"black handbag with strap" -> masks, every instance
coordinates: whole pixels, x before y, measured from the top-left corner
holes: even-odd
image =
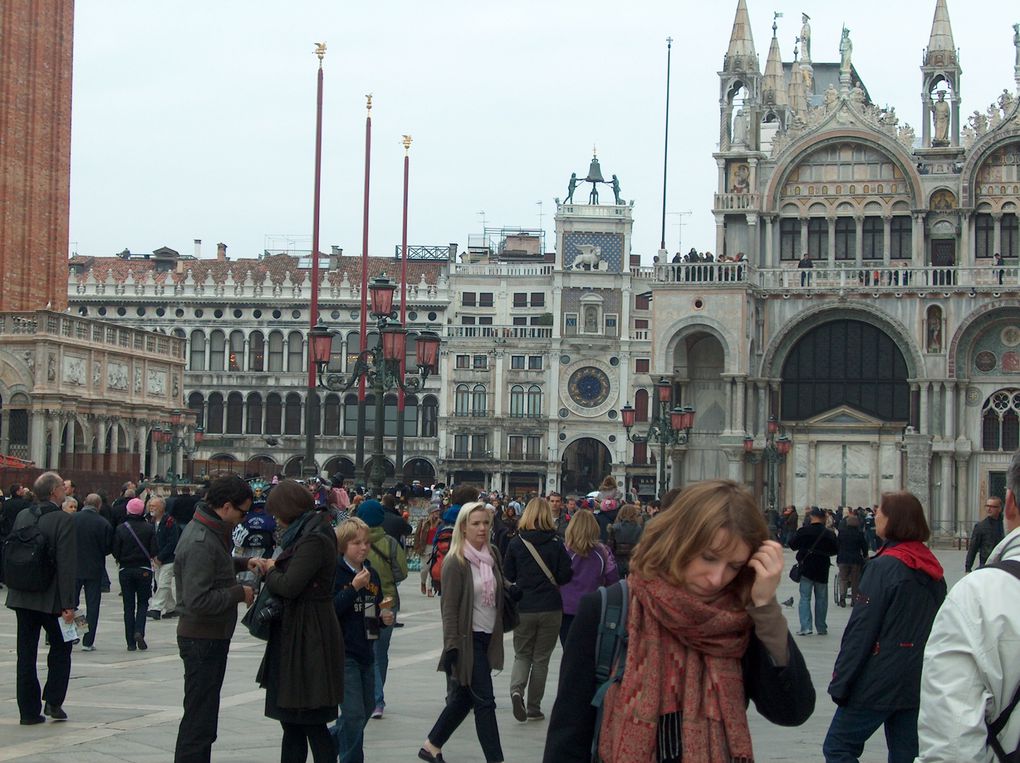
[[[791,568],[789,572],[789,576],[792,581],[799,583],[802,576],[802,571],[800,567],[800,562],[796,562]],[[805,555],[805,559],[812,553],[813,553],[818,543],[825,534],[825,529],[823,526],[823,531],[818,536]]]

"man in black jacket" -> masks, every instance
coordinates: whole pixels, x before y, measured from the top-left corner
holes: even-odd
[[[82,639],[83,651],[93,651],[98,623],[101,602],[102,584],[104,576],[106,556],[111,553],[114,531],[112,525],[98,512],[102,501],[98,494],[93,493],[86,496],[81,510],[72,515],[75,529],[77,544],[77,561],[76,608],[80,602],[81,592],[84,587],[86,608],[86,618],[89,629]]]
[[[17,618],[17,698],[22,726],[46,722],[40,709],[54,720],[67,720],[67,715],[61,707],[66,696],[71,666],[71,643],[64,641],[58,622],[59,617],[71,624],[74,618],[75,582],[77,567],[75,534],[71,515],[59,509],[64,499],[64,482],[57,472],[45,472],[34,482],[33,491],[39,500],[38,516],[26,509],[17,516],[12,532],[36,523],[47,540],[56,569],[52,579],[44,591],[22,591],[8,586],[7,606],[15,611]],[[40,691],[36,668],[40,630],[45,630],[49,638],[48,673],[45,687]]]
[[[1004,531],[1002,521],[1002,500],[996,496],[990,496],[985,502],[987,516],[975,525],[971,535],[965,565],[966,572],[970,573],[976,556],[979,560],[982,568],[986,562],[992,551],[1004,537]]]
[[[789,544],[791,549],[797,550],[796,558],[801,570],[799,607],[800,629],[797,635],[812,635],[811,598],[814,594],[814,626],[819,635],[827,635],[828,586],[830,566],[830,557],[838,553],[838,543],[835,534],[824,526],[826,512],[817,506],[811,508],[809,515],[810,523],[798,529]]]
[[[401,546],[405,548],[405,538],[413,534],[413,528],[403,517],[397,508],[397,500],[394,495],[389,493],[381,497],[380,501],[384,509],[382,526],[386,534],[394,538]]]
[[[156,551],[154,530],[144,517],[144,505],[140,499],[133,498],[127,502],[126,511],[127,518],[115,531],[113,546],[113,555],[120,565],[120,578],[125,618],[125,633],[128,651],[143,650],[148,648],[144,638],[148,602],[152,592],[152,561]]]
[[[860,527],[860,518],[855,514],[851,513],[846,517],[838,535],[837,563],[839,575],[839,607],[846,607],[846,595],[849,586],[851,589],[856,596],[863,566],[868,556],[868,546],[866,538]]]
[[[10,533],[18,514],[24,509],[29,507],[30,503],[24,496],[27,492],[27,488],[15,482],[11,487],[9,493],[9,498],[0,505],[0,583],[3,583],[2,568],[2,548],[3,542]]]

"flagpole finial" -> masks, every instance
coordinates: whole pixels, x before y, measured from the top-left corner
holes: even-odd
[[[318,58],[320,63],[320,68],[322,65],[322,63],[327,47],[325,42],[316,42],[315,45],[315,54]]]
[[[366,110],[370,113],[372,106],[372,99],[373,95],[370,93],[365,95],[366,99]]]
[[[406,134],[402,136],[402,142],[405,149],[405,154],[408,153],[412,142],[412,137]]]

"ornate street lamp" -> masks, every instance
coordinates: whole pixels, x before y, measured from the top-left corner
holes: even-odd
[[[176,455],[181,450],[186,457],[192,456],[204,436],[204,430],[200,427],[193,428],[181,425],[183,417],[181,411],[176,410],[169,416],[169,422],[152,430],[152,438],[158,452],[170,455],[171,489],[171,494],[176,495],[178,476],[177,472]]]
[[[666,377],[661,377],[655,384],[657,400],[657,415],[650,423],[646,434],[630,434],[636,422],[636,410],[627,402],[620,410],[620,416],[629,442],[636,444],[654,442],[659,444],[659,495],[662,495],[669,489],[665,463],[667,445],[672,446],[687,444],[694,421],[695,411],[693,406],[679,406],[669,407],[672,398],[673,388],[672,382]]]
[[[422,389],[429,375],[437,370],[440,338],[434,331],[417,332],[416,358],[417,372],[401,374],[401,361],[406,355],[408,332],[399,322],[393,310],[393,299],[396,285],[383,275],[372,280],[369,287],[372,315],[376,319],[379,338],[378,344],[358,354],[353,368],[347,373],[328,370],[333,333],[320,324],[310,331],[311,351],[318,370],[318,386],[343,394],[363,378],[373,390],[375,398],[375,428],[370,481],[376,491],[381,491],[385,476],[383,464],[383,441],[385,418],[384,397],[389,390],[399,389],[407,393],[414,393]],[[308,464],[312,462],[312,442],[310,434],[305,456]],[[313,431],[310,424],[306,431]]]
[[[760,463],[764,460],[768,468],[768,508],[776,508],[779,466],[784,463],[792,447],[793,441],[789,435],[779,434],[780,430],[779,422],[775,416],[770,416],[767,422],[765,444],[760,454],[755,454],[754,439],[751,435],[745,435],[743,442],[743,449],[748,462],[754,464]]]

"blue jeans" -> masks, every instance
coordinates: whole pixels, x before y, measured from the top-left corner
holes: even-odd
[[[364,665],[349,657],[345,659],[344,678],[344,699],[341,705],[341,715],[335,726],[331,730],[336,741],[340,763],[364,763],[364,730],[374,707],[374,665]]]
[[[872,710],[864,708],[838,707],[835,713],[823,744],[823,752],[826,763],[857,763],[867,741],[884,723],[889,763],[912,763],[919,751],[917,728],[918,708],[893,711]]]
[[[375,707],[385,707],[384,686],[388,670],[388,653],[394,628],[390,626],[380,628],[379,635],[373,646],[375,659],[374,676],[374,699]],[[395,619],[399,610],[394,607],[393,611]]]
[[[815,598],[814,611],[815,630],[820,634],[828,633],[826,621],[828,605],[828,582],[816,582],[802,575],[799,585],[799,608],[800,632],[808,632],[812,630],[811,597],[813,592]]]

